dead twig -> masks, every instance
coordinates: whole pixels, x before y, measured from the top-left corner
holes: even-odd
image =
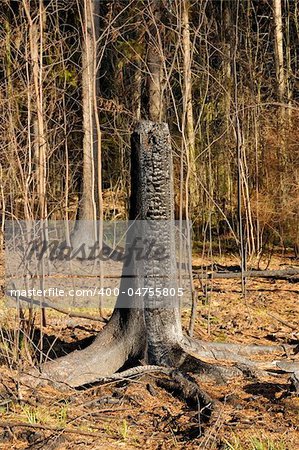
[[[93,437],[103,437],[99,433],[95,433],[83,431],[77,428],[75,429],[66,428],[47,425],[37,424],[33,423],[33,424],[25,422],[19,422],[1,421],[0,423],[0,427],[3,428],[13,428],[18,427],[22,428],[22,427],[39,429],[42,430],[46,430],[58,432],[68,433],[86,436]]]
[[[285,326],[293,330],[294,331],[298,331],[298,327],[295,326],[278,317],[272,313],[268,312],[267,311],[267,315],[271,317],[277,321],[281,323]]]
[[[76,318],[80,318],[99,322],[106,323],[108,322],[108,319],[101,317],[98,316],[96,317],[90,314],[76,312],[74,311],[70,311],[67,309],[59,307],[53,303],[46,297],[45,297],[47,301],[41,301],[31,298],[20,295],[17,297],[7,293],[5,294],[9,296],[25,302],[30,304],[30,306],[35,306],[44,307],[42,308],[48,307],[56,311],[69,316],[69,317]]]
[[[247,278],[249,277],[252,278],[265,278],[286,280],[294,283],[299,281],[299,269],[295,268],[289,268],[281,270],[263,270],[265,271],[257,270],[252,270],[246,271],[242,274]],[[207,273],[206,276],[207,279],[224,279],[241,278],[242,273],[239,271],[230,272],[232,271],[224,271],[222,272],[215,272]],[[201,273],[197,270],[193,272],[200,278]]]

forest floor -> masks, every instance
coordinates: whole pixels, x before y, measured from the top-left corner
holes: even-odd
[[[36,389],[26,388],[18,383],[18,373],[30,360],[32,349],[15,329],[15,311],[3,307],[0,314],[0,449],[41,449],[45,450],[88,449],[170,449],[293,450],[299,449],[299,398],[288,391],[288,377],[284,375],[279,378],[270,377],[262,380],[238,379],[219,385],[196,378],[201,386],[213,398],[219,400],[220,405],[212,421],[206,425],[200,422],[198,411],[191,410],[185,403],[159,385],[162,375],[158,373],[139,376],[130,380],[115,382],[100,386],[93,385],[86,389],[61,392],[49,386]],[[299,284],[283,281],[274,281],[267,279],[248,279],[246,299],[242,296],[240,280],[236,279],[210,281],[207,290],[197,280],[198,302],[194,336],[211,341],[261,344],[288,343],[298,344],[299,336],[299,308],[298,304]],[[44,352],[51,347],[56,354],[73,349],[90,342],[103,325],[83,319],[71,318],[47,309],[47,325],[43,330]],[[272,257],[269,269],[281,269],[288,266],[299,266],[299,261],[277,255]],[[212,257],[214,262],[226,266],[235,265],[238,259],[233,256]],[[212,262],[195,255],[193,262],[195,266],[207,265]],[[190,311],[184,311],[183,324],[188,325]],[[37,320],[35,335],[41,337]],[[16,350],[14,342],[19,342],[19,354]]]

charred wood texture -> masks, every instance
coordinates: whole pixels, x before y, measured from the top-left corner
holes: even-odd
[[[133,136],[132,141],[132,179],[136,180],[132,197],[132,203],[137,206],[135,213],[142,220],[146,221],[146,229],[149,239],[153,239],[159,246],[164,246],[168,256],[159,263],[155,260],[146,261],[143,268],[143,280],[146,287],[156,290],[157,288],[176,289],[176,281],[177,275],[175,245],[174,220],[174,205],[172,155],[170,137],[168,126],[164,123],[159,124],[154,122],[141,122]],[[177,344],[182,337],[179,303],[177,298],[165,296],[157,297],[146,296],[144,300],[144,315],[147,337],[147,355],[149,363],[176,366],[180,357],[180,352]]]

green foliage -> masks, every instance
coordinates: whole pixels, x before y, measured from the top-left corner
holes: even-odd
[[[126,419],[123,419],[120,429],[120,434],[123,440],[126,440],[128,436],[129,428],[129,427],[128,423]]]
[[[116,50],[118,51],[119,55],[117,66],[119,69],[123,67],[123,65],[134,62],[140,61],[141,58],[144,51],[144,43],[135,39],[121,40],[116,41]]]
[[[62,79],[66,81],[66,83],[73,87],[77,87],[78,85],[78,75],[75,70],[74,68],[72,69],[65,69],[59,73],[60,79]]]
[[[59,426],[64,427],[65,427],[67,423],[68,413],[68,404],[65,404],[64,406],[63,404],[56,414],[56,418],[59,425]]]
[[[35,424],[39,422],[38,417],[38,411],[37,409],[27,405],[25,405],[24,407],[23,405],[22,411],[25,416],[28,423],[31,424]]]

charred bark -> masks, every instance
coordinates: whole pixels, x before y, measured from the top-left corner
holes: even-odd
[[[147,230],[149,237],[167,249],[168,257],[160,264],[155,260],[147,261],[143,268],[143,278],[145,286],[152,289],[156,292],[157,288],[176,289],[176,267],[174,225],[174,212],[171,145],[169,132],[166,124],[159,124],[152,122],[142,122],[133,135],[132,158],[134,174],[138,181],[134,186],[137,208],[136,213],[141,220],[147,221]],[[180,318],[179,302],[177,298],[165,296],[159,297],[155,296],[151,297],[147,296],[144,299],[144,317],[147,335],[147,355],[149,364],[159,364],[177,367],[180,357],[180,352],[177,344],[183,337]]]

